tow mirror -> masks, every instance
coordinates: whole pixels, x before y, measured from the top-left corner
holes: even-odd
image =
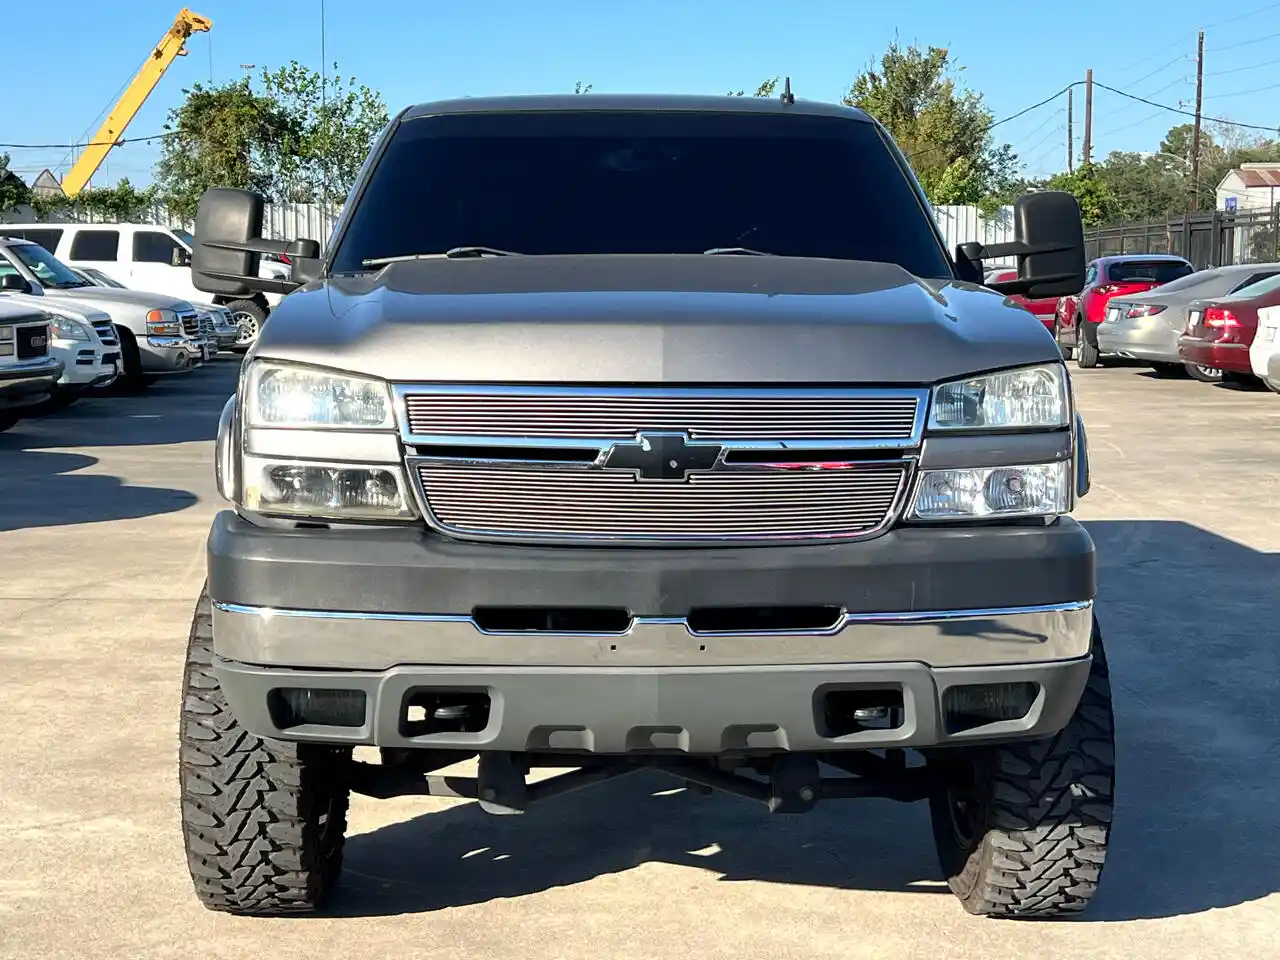
[[[976,267],[981,276],[981,261],[1016,255],[1018,266],[1018,280],[987,284],[990,288],[1006,294],[1020,294],[1039,299],[1077,294],[1084,287],[1085,265],[1083,227],[1078,203],[1073,195],[1064,191],[1039,191],[1018,197],[1013,210],[1015,237],[1014,242],[995,244],[964,243],[957,248],[957,259],[967,261],[968,273]]]
[[[191,267],[194,286],[202,291],[233,298],[246,298],[257,292],[289,293],[300,285],[292,281],[259,277],[261,254],[285,252],[289,242],[262,238],[264,201],[262,196],[251,191],[229,188],[213,188],[205,191],[198,205]]]

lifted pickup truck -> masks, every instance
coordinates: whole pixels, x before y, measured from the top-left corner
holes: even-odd
[[[943,874],[971,913],[1043,917],[1082,909],[1095,891],[1107,847],[1113,795],[1112,713],[1106,659],[1094,614],[1095,546],[1069,513],[1089,488],[1085,434],[1053,335],[1001,295],[1058,296],[1081,288],[1084,264],[1079,208],[1067,193],[1036,192],[1017,201],[1015,242],[948,252],[915,177],[882,126],[859,111],[784,97],[777,101],[711,97],[478,98],[413,106],[397,116],[372,150],[323,259],[314,240],[290,243],[291,288],[251,351],[218,428],[217,480],[227,501],[208,538],[208,582],[195,610],[184,683],[180,775],[187,856],[197,895],[209,908],[242,913],[291,913],[319,907],[339,876],[349,794],[475,797],[486,811],[509,815],[552,795],[646,768],[795,814],[831,798],[928,800]],[[199,204],[193,267],[200,289],[226,298],[277,287],[259,275],[263,199],[239,190],[209,190]],[[1016,257],[1019,277],[983,288],[983,257]],[[436,772],[478,756],[474,778]],[[380,764],[353,759],[355,745],[380,747]],[[573,768],[529,783],[533,768]]]

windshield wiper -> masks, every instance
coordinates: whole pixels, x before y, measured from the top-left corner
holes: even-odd
[[[474,257],[488,257],[521,256],[518,252],[483,246],[457,246],[440,253],[426,253],[374,258],[368,258],[361,261],[364,267],[378,267],[393,263],[419,260],[440,259],[452,259]]]
[[[775,256],[772,253],[751,248],[731,246],[732,247],[716,247],[703,251],[703,255],[735,255],[758,256]]]

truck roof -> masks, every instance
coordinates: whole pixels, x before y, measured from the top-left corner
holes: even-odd
[[[652,111],[731,112],[826,116],[870,123],[870,117],[859,109],[838,104],[797,99],[788,104],[775,97],[762,97],[673,94],[591,94],[518,95],[451,99],[420,103],[403,110],[402,119],[454,114],[541,111]]]

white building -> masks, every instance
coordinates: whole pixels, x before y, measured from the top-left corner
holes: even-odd
[[[1270,162],[1245,163],[1228,172],[1216,188],[1216,206],[1217,210],[1258,211],[1271,211],[1280,200],[1280,163]]]

